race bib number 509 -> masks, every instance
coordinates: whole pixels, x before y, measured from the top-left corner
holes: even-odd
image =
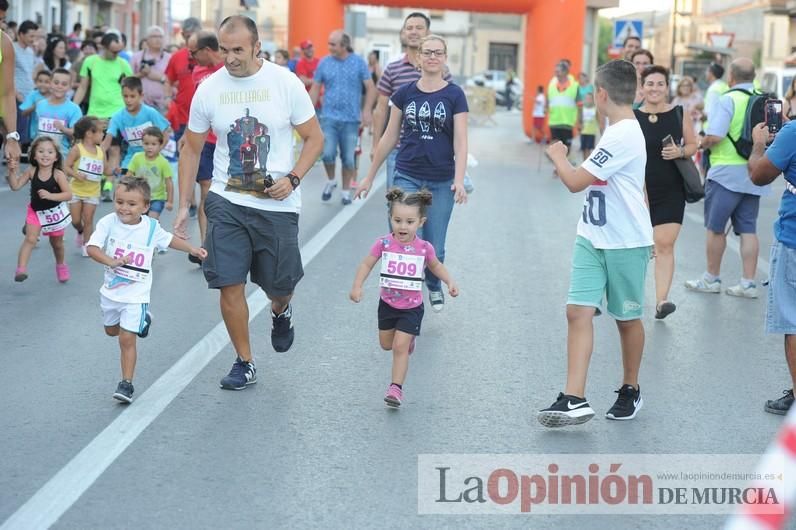
[[[382,256],[380,276],[380,286],[386,288],[419,291],[422,289],[422,282],[425,256],[410,255],[388,252],[384,252]]]

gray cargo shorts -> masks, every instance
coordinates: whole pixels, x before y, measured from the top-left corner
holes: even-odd
[[[210,192],[204,205],[208,223],[204,246],[208,254],[202,265],[203,272],[209,288],[219,288],[232,285],[245,284],[247,275],[270,296],[286,296],[292,294],[296,285],[304,275],[298,242],[298,213],[267,211],[235,204],[215,193]]]

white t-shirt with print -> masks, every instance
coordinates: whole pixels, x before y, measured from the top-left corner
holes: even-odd
[[[301,204],[300,186],[283,201],[277,201],[262,193],[266,174],[276,179],[285,175],[293,169],[293,126],[305,123],[315,115],[315,109],[303,84],[290,70],[264,60],[259,71],[252,76],[240,78],[230,75],[226,68],[222,68],[207,78],[197,87],[191,106],[188,129],[199,134],[212,129],[218,139],[215,151],[211,191],[224,197],[233,203],[262,210],[299,212]]]
[[[604,249],[633,248],[651,246],[653,242],[650,214],[644,199],[646,152],[644,135],[636,119],[625,119],[607,127],[592,155],[581,167],[596,177],[592,185],[587,188],[582,215],[577,228],[577,234],[589,240],[595,248]]]
[[[113,257],[115,249],[122,245],[127,250],[130,244],[138,248],[147,248],[151,252],[168,248],[173,236],[162,228],[159,222],[145,215],[141,216],[141,220],[138,224],[132,225],[124,224],[114,212],[103,217],[98,223],[87,245],[101,248],[107,254]],[[118,275],[113,268],[105,267],[104,281],[100,291],[102,295],[111,300],[122,303],[149,303],[152,283],[151,262],[150,263],[150,272],[143,281],[134,281]]]

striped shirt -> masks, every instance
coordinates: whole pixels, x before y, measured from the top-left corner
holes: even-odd
[[[419,80],[421,76],[420,72],[414,64],[408,59],[408,55],[404,54],[401,58],[389,63],[385,69],[377,87],[380,94],[389,97],[399,88],[405,84]],[[452,82],[452,77],[446,65],[444,79],[449,82]]]

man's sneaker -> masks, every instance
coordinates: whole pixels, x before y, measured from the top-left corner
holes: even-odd
[[[142,338],[146,338],[149,333],[152,321],[151,314],[148,312],[146,312],[143,328],[142,326],[141,330],[137,333],[138,337]]]
[[[783,395],[779,398],[775,400],[767,400],[764,409],[766,412],[779,415],[786,415],[794,402],[794,396],[793,389],[788,389],[783,391]]]
[[[242,390],[248,385],[255,384],[257,380],[255,367],[253,363],[244,361],[239,358],[237,358],[228,375],[221,379],[220,386],[222,389],[235,390]]]
[[[202,264],[202,259],[189,253],[188,255],[188,259],[190,262],[201,266]]]
[[[333,192],[337,185],[335,181],[328,181],[325,186],[322,193],[322,200],[327,201],[331,199]]]
[[[352,204],[352,200],[350,196],[351,195],[344,195],[341,199],[341,203],[344,207],[345,206]]]
[[[401,405],[403,395],[402,394],[402,389],[395,384],[391,384],[384,398],[384,401],[388,407],[399,408]]]
[[[438,313],[442,311],[444,307],[444,294],[440,291],[429,291],[429,300],[431,307],[433,311]]]
[[[709,282],[703,277],[696,280],[689,280],[685,282],[685,287],[690,290],[707,293],[721,293],[721,279],[711,282]]]
[[[632,385],[623,385],[619,390],[615,391],[618,395],[617,399],[614,405],[610,408],[606,414],[606,419],[619,420],[630,420],[634,418],[643,405],[643,400],[640,393],[640,386],[638,390],[634,389]]]
[[[758,298],[758,292],[755,283],[751,283],[748,287],[744,287],[742,283],[726,288],[726,294],[737,297],[750,298]]]
[[[546,427],[553,428],[581,424],[590,420],[595,414],[593,410],[586,399],[560,393],[557,398],[550,407],[540,410],[537,415],[537,420]]]
[[[292,316],[292,306],[289,304],[282,314],[277,315],[271,310],[272,321],[271,340],[274,350],[278,352],[285,352],[289,350],[294,340],[294,331],[291,320]]]
[[[116,399],[125,403],[131,403],[134,391],[134,388],[131,382],[126,380],[123,380],[118,383],[117,388],[115,392],[112,397]]]

